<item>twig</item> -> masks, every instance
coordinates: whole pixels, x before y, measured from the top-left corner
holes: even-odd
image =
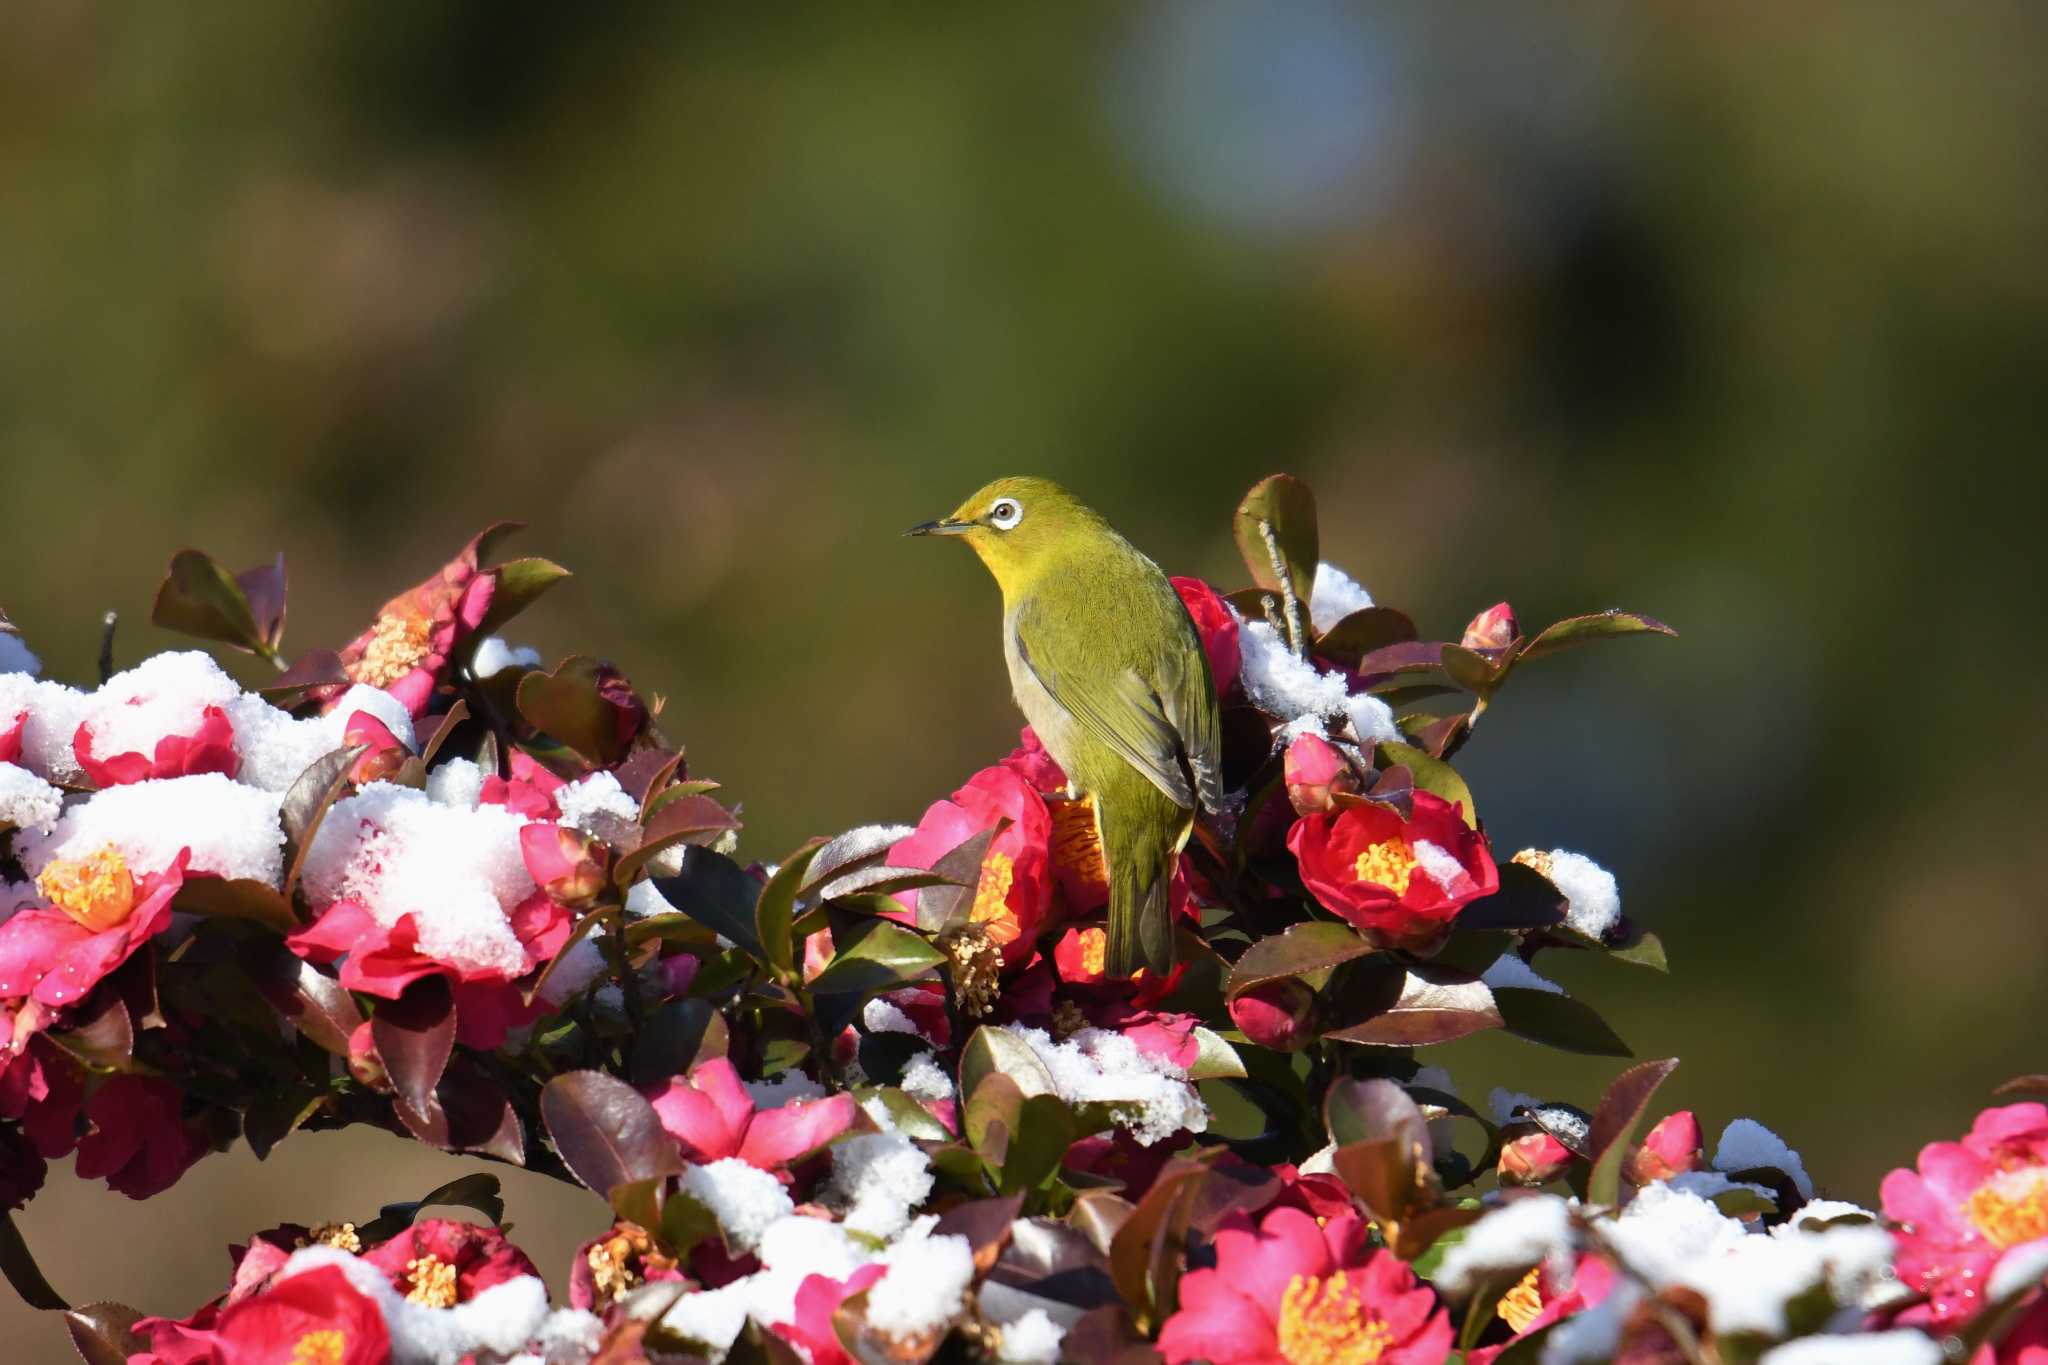
[[[1270,520],[1261,519],[1256,524],[1266,547],[1283,602],[1286,628],[1291,652],[1298,657],[1305,657],[1305,647],[1300,616],[1300,602],[1294,592],[1289,568],[1277,542],[1277,536]]]
[[[464,690],[476,704],[495,739],[497,776],[508,781],[512,777],[510,761],[512,739],[506,719],[475,673],[473,663],[463,664]]]
[[[103,614],[101,638],[97,662],[99,682],[103,686],[114,674],[113,657],[114,638],[118,620],[118,611],[108,610]]]

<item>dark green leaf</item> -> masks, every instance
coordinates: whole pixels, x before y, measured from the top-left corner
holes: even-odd
[[[1652,633],[1675,637],[1677,632],[1666,624],[1644,615],[1612,609],[1605,612],[1569,618],[1550,625],[1532,638],[1520,656],[1525,660],[1530,660],[1577,645],[1608,637],[1642,633]]]
[[[601,661],[580,654],[564,660],[554,672],[530,671],[517,684],[516,703],[520,715],[537,730],[564,745],[595,766],[608,767],[625,758],[630,736],[620,734],[617,706],[599,691]]]
[[[1053,1093],[1056,1089],[1051,1074],[1029,1043],[1006,1028],[996,1025],[983,1025],[971,1036],[961,1052],[958,1081],[961,1094],[973,1095],[985,1077],[994,1074],[1008,1075],[1025,1097]]]
[[[962,1134],[978,1154],[993,1168],[1000,1169],[1005,1164],[1011,1141],[1019,1130],[1025,1099],[1017,1084],[1007,1075],[997,1072],[983,1077],[969,1096],[962,1112]]]
[[[708,1207],[691,1195],[680,1189],[668,1194],[662,1205],[659,1227],[661,1238],[679,1260],[685,1260],[697,1245],[713,1237],[722,1237],[722,1232],[715,1216]]]
[[[358,1226],[357,1235],[365,1246],[386,1240],[411,1226],[422,1209],[430,1207],[465,1207],[481,1213],[494,1226],[503,1223],[504,1207],[498,1177],[485,1172],[474,1172],[443,1184],[416,1200],[384,1205],[375,1219]]]
[[[1070,1106],[1056,1096],[1048,1094],[1023,1099],[1017,1127],[1011,1137],[1002,1170],[1001,1187],[1007,1194],[1021,1194],[1039,1190],[1057,1173],[1069,1150],[1083,1133]],[[983,1084],[992,1085],[1008,1077],[991,1077]]]
[[[711,845],[728,832],[741,828],[737,816],[714,800],[704,795],[685,795],[665,803],[644,822],[641,844],[615,860],[613,877],[619,887],[629,886],[645,863],[661,851],[680,843],[695,846]],[[752,927],[755,890],[748,890],[745,917],[749,924],[747,938],[759,945]],[[687,856],[683,876],[689,876]]]
[[[758,936],[753,912],[761,884],[730,858],[706,848],[692,847],[686,851],[679,875],[652,879],[657,892],[677,910],[735,944],[759,961],[765,956]]]
[[[1533,869],[1521,863],[1507,862],[1498,865],[1499,883],[1495,894],[1469,903],[1459,914],[1456,924],[1458,930],[1493,930],[1514,931],[1549,928],[1562,924],[1565,914],[1565,899],[1555,886]]]
[[[1505,1030],[1530,1041],[1585,1055],[1628,1057],[1633,1053],[1589,1005],[1563,994],[1531,988],[1497,987],[1492,990]]]
[[[1461,814],[1468,826],[1477,828],[1476,805],[1464,780],[1451,765],[1413,746],[1394,742],[1383,742],[1378,748],[1380,766],[1402,765],[1411,771],[1415,787],[1433,794],[1446,801],[1459,805]]]
[[[562,580],[570,576],[570,571],[544,558],[530,557],[505,562],[493,570],[496,582],[489,604],[478,626],[467,638],[471,649],[484,638],[501,632],[505,625]]]
[[[680,1173],[682,1164],[677,1143],[667,1134],[651,1104],[626,1082],[596,1071],[572,1071],[556,1077],[541,1090],[540,1115],[562,1160],[582,1183],[601,1195],[632,1181]]]
[[[110,990],[101,990],[89,997],[85,1008],[73,1016],[69,1029],[47,1033],[50,1040],[86,1066],[102,1071],[126,1071],[133,1065],[134,1032],[128,1011],[120,996]]]
[[[810,984],[818,1024],[827,1037],[834,1036],[855,1018],[872,995],[919,979],[946,961],[945,955],[919,934],[885,919],[858,920],[827,966]]]
[[[265,1158],[278,1142],[296,1130],[321,1109],[332,1103],[332,1095],[327,1090],[302,1083],[296,1083],[258,1096],[244,1114],[243,1131],[252,1152],[260,1160]]]
[[[656,1084],[678,1075],[686,1074],[709,1056],[723,1055],[727,1030],[722,1016],[707,1000],[689,999],[665,1002],[650,1012],[635,1031],[631,1079],[637,1084]]]
[[[936,861],[932,870],[945,881],[922,890],[917,897],[917,926],[928,933],[938,933],[966,922],[972,909],[983,864],[991,843],[1010,822],[1005,818],[993,826],[976,832]]]
[[[1619,946],[1609,949],[1609,957],[1667,973],[1669,969],[1666,953],[1660,938],[1653,932],[1635,929],[1631,926],[1627,936]]]

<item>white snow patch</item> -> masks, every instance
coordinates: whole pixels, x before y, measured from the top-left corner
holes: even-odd
[[[639,841],[641,808],[638,802],[626,792],[612,772],[600,770],[558,789],[553,795],[563,823],[616,847],[631,847]]]
[[[275,887],[282,883],[284,835],[278,821],[280,796],[235,782],[217,773],[146,781],[109,788],[69,806],[48,833],[27,829],[18,832],[15,849],[31,875],[38,875],[54,858],[81,858],[110,845],[119,850],[132,872],[139,876],[166,869],[184,847],[192,851],[189,870],[262,881]]]
[[[535,1276],[524,1276],[495,1284],[452,1308],[434,1308],[405,1301],[378,1267],[338,1249],[315,1245],[294,1252],[278,1276],[285,1279],[321,1266],[335,1265],[345,1274],[353,1288],[376,1302],[390,1331],[393,1365],[454,1365],[472,1354],[514,1355],[531,1342],[549,1319],[546,1286]]]
[[[899,1340],[907,1340],[941,1328],[963,1310],[965,1293],[974,1276],[973,1248],[964,1236],[946,1235],[898,1242],[882,1254],[889,1270],[868,1290],[867,1321],[874,1329]]]
[[[913,1141],[895,1132],[856,1135],[831,1146],[832,1170],[828,1194],[835,1207],[844,1209],[843,1226],[876,1237],[894,1237],[910,1224],[912,1211],[930,1195],[934,1182],[928,1157]]]
[[[1374,605],[1370,593],[1342,570],[1327,562],[1320,562],[1317,566],[1312,586],[1309,606],[1311,621],[1318,633],[1327,632],[1346,616]]]
[[[863,1006],[862,1021],[868,1033],[897,1033],[918,1034],[919,1030],[914,1021],[897,1006],[883,997],[878,996],[871,999]]]
[[[1550,850],[1549,879],[1566,898],[1566,925],[1593,939],[1603,939],[1620,921],[1621,913],[1618,884],[1612,873],[1582,854],[1562,849]]]
[[[1465,1239],[1447,1250],[1434,1281],[1446,1293],[1454,1296],[1468,1291],[1480,1278],[1499,1272],[1526,1270],[1552,1257],[1564,1264],[1574,1242],[1569,1205],[1564,1199],[1551,1195],[1535,1195],[1507,1202],[1471,1225]]]
[[[955,1087],[951,1076],[939,1065],[931,1051],[923,1051],[911,1058],[903,1069],[899,1087],[914,1099],[935,1103],[955,1097]]]
[[[14,826],[47,834],[53,829],[62,812],[63,793],[24,767],[11,762],[0,762],[0,827]]]
[[[758,1168],[735,1156],[706,1164],[687,1167],[681,1179],[681,1188],[704,1204],[716,1218],[728,1245],[736,1252],[753,1251],[768,1228],[793,1212],[794,1206],[790,1196],[773,1174]]]
[[[1803,1198],[1811,1199],[1815,1189],[1800,1156],[1772,1131],[1752,1119],[1737,1118],[1724,1129],[1711,1161],[1713,1168],[1726,1172],[1762,1167],[1778,1169],[1789,1175]]]
[[[459,809],[475,809],[480,803],[485,775],[479,764],[471,760],[457,757],[444,760],[436,764],[427,774],[425,789],[430,798],[439,804]]]
[[[536,668],[542,666],[542,657],[538,650],[527,646],[510,646],[501,636],[486,636],[479,642],[473,655],[472,670],[478,678],[488,677],[509,667]]]
[[[1986,1296],[1989,1303],[2003,1302],[2040,1283],[2048,1271],[2048,1237],[2014,1247],[1999,1259],[1987,1281]]]
[[[997,1333],[997,1359],[1005,1365],[1056,1365],[1066,1329],[1053,1320],[1043,1308],[1032,1308],[1014,1321],[1000,1326]]]
[[[285,792],[312,763],[345,745],[349,721],[360,711],[382,723],[409,750],[418,747],[412,721],[404,706],[383,689],[356,683],[325,714],[300,720],[253,693],[232,699],[224,708],[235,731],[237,753],[242,757],[238,780],[272,791]]]
[[[151,657],[128,670],[115,674],[93,694],[82,720],[92,728],[91,753],[101,759],[128,752],[152,753],[158,741],[166,736],[188,734],[197,728],[207,707],[224,707],[242,694],[239,685],[206,653],[194,650],[165,652]]]
[[[710,1361],[722,1362],[747,1321],[750,1286],[742,1279],[717,1289],[684,1294],[676,1299],[659,1320],[661,1328],[706,1348]]]
[[[827,1094],[825,1088],[797,1068],[790,1068],[770,1079],[742,1082],[757,1108],[778,1107],[793,1101],[821,1098]]]
[[[26,713],[19,764],[57,785],[82,785],[85,777],[73,754],[72,741],[77,728],[93,701],[89,695],[60,683],[40,681],[25,672],[0,672],[0,723],[11,729],[16,718]]]
[[[1940,1365],[1945,1356],[1938,1342],[1924,1334],[1910,1329],[1885,1332],[1806,1337],[1769,1349],[1760,1359],[1759,1365]]]
[[[347,897],[356,898],[379,924],[389,927],[412,914],[422,954],[467,970],[517,977],[533,965],[506,914],[536,889],[519,848],[522,817],[498,805],[466,810],[440,805],[424,792],[377,781],[333,805],[322,822],[305,860],[304,883],[316,907]]]
[[[1507,953],[1502,955],[1482,974],[1481,981],[1490,988],[1522,988],[1563,995],[1563,987],[1536,973],[1514,953]]]
[[[1102,1103],[1139,1144],[1147,1146],[1181,1131],[1203,1132],[1209,1117],[1196,1089],[1187,1081],[1185,1070],[1139,1049],[1130,1038],[1112,1031],[1092,1028],[1079,1030],[1062,1043],[1055,1043],[1043,1029],[1017,1028],[1010,1031],[1030,1046],[1051,1075],[1059,1097],[1071,1103]]]

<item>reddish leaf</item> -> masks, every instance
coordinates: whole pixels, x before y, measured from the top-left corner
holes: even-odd
[[[287,597],[287,579],[284,553],[280,551],[272,563],[245,570],[235,575],[235,581],[248,604],[258,637],[274,652],[281,641],[285,624]]]
[[[251,968],[251,979],[270,1004],[301,1033],[328,1052],[346,1058],[351,1036],[364,1020],[353,996],[333,977],[276,944]]]
[[[1315,642],[1313,651],[1318,657],[1354,671],[1362,659],[1380,649],[1416,641],[1418,634],[1413,622],[1406,614],[1391,608],[1375,606],[1351,613],[1337,622]]]
[[[120,995],[112,990],[100,990],[88,999],[86,1008],[73,1017],[70,1027],[63,1031],[48,1033],[50,1040],[72,1056],[88,1066],[103,1070],[121,1071],[131,1068],[134,1045],[134,1033],[129,1013]]]
[[[1569,618],[1550,625],[1536,635],[1521,653],[1524,660],[1532,660],[1546,654],[1602,638],[1631,634],[1652,633],[1675,637],[1678,632],[1664,623],[1640,614],[1611,609],[1604,612]]]
[[[634,849],[622,852],[614,865],[614,882],[621,887],[629,885],[644,864],[662,850],[679,843],[705,846],[715,842],[726,833],[741,828],[740,822],[734,814],[708,796],[689,795],[665,803],[648,818],[643,830],[641,843]],[[748,916],[750,920],[754,896],[748,898]]]
[[[421,1120],[432,1118],[435,1091],[452,1053],[456,1029],[456,1011],[447,979],[434,975],[412,982],[397,1001],[380,1002],[370,1022],[373,1040],[390,1078],[400,1105]]]
[[[150,621],[157,626],[256,653],[269,648],[259,630],[252,607],[243,587],[224,567],[203,552],[188,548],[174,554],[153,604]]]
[[[147,1342],[133,1334],[133,1326],[143,1316],[139,1311],[124,1304],[102,1302],[67,1311],[63,1316],[74,1347],[86,1365],[125,1365],[131,1355],[143,1353],[149,1348]]]
[[[1621,1073],[1607,1088],[1596,1111],[1587,1149],[1594,1155],[1585,1193],[1588,1202],[1611,1205],[1618,1202],[1621,1169],[1634,1133],[1659,1085],[1678,1067],[1678,1058],[1643,1062]]]
[[[1489,987],[1472,975],[1431,968],[1402,969],[1398,965],[1362,973],[1348,986],[1344,1001],[1346,1016],[1356,1021],[1325,1032],[1324,1038],[1369,1045],[1410,1047],[1445,1042],[1502,1025],[1502,1019]]]
[[[348,789],[350,772],[358,760],[371,750],[366,743],[337,748],[309,765],[286,792],[280,807],[280,820],[286,836],[286,875],[283,893],[288,902],[294,896],[305,856],[329,808]]]
[[[172,907],[176,911],[214,918],[246,919],[286,935],[300,926],[290,902],[268,883],[252,879],[229,879],[195,874],[185,880],[174,896]]]
[[[1992,1091],[1993,1096],[2025,1095],[2048,1096],[2048,1074],[2028,1074],[2013,1078],[2001,1084]]]
[[[620,1184],[679,1173],[683,1167],[676,1142],[667,1134],[651,1104],[631,1086],[599,1071],[574,1071],[553,1078],[541,1092],[539,1112],[563,1163],[588,1187],[604,1196]]]
[[[1175,1158],[1171,1159],[1113,1239],[1109,1258],[1111,1275],[1122,1298],[1142,1327],[1157,1327],[1173,1303],[1181,1266],[1181,1253],[1198,1186],[1210,1173],[1207,1165]]]
[[[1291,926],[1285,932],[1263,938],[1246,950],[1232,967],[1226,985],[1226,994],[1234,997],[1259,984],[1324,969],[1374,952],[1374,946],[1347,925],[1326,921],[1310,921]]]

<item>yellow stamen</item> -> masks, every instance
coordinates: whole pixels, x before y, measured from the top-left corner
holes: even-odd
[[[1392,1332],[1380,1317],[1368,1315],[1349,1286],[1345,1272],[1327,1278],[1295,1275],[1282,1296],[1277,1326],[1277,1342],[1280,1355],[1292,1365],[1373,1365],[1393,1344]]]
[[[458,1302],[457,1268],[452,1264],[430,1254],[406,1262],[406,1269],[410,1286],[405,1298],[409,1302],[435,1308],[451,1308]]]
[[[136,886],[120,851],[111,844],[80,859],[59,858],[49,863],[37,880],[38,889],[45,898],[87,930],[98,933],[126,922],[134,907]]]
[[[2009,1172],[1992,1178],[1973,1192],[1962,1208],[1971,1223],[1999,1250],[2048,1236],[2048,1168],[2034,1168]]]
[[[1528,867],[1547,879],[1551,878],[1554,862],[1552,852],[1531,847],[1523,849],[1515,854],[1511,862]]]
[[[1017,937],[1020,928],[1006,901],[1014,880],[1014,860],[1008,855],[991,849],[983,859],[969,921],[985,926],[990,937],[1001,943],[1011,942]]]
[[[1099,977],[1105,972],[1106,956],[1106,931],[1099,927],[1090,927],[1080,931],[1077,937],[1077,945],[1080,951],[1082,972],[1090,979]]]
[[[1540,1268],[1531,1269],[1524,1278],[1504,1295],[1496,1307],[1496,1314],[1518,1335],[1527,1331],[1530,1324],[1542,1311],[1542,1301],[1539,1286]]]
[[[363,1248],[355,1226],[352,1222],[322,1223],[311,1229],[308,1237],[302,1244],[313,1244],[327,1246],[353,1253],[360,1253]]]
[[[1417,861],[1409,842],[1397,835],[1384,841],[1371,845],[1358,856],[1353,870],[1356,880],[1384,887],[1397,896],[1405,894]]]
[[[289,1365],[341,1365],[345,1358],[347,1345],[346,1333],[337,1329],[327,1328],[314,1330],[301,1336],[293,1346]]]
[[[388,613],[378,618],[360,656],[348,671],[354,681],[384,688],[409,674],[429,652],[432,623],[425,617],[409,617]]]
[[[961,1011],[969,1016],[980,1017],[991,1012],[999,992],[1002,957],[988,925],[969,923],[941,935],[934,945],[950,958],[955,998]]]

